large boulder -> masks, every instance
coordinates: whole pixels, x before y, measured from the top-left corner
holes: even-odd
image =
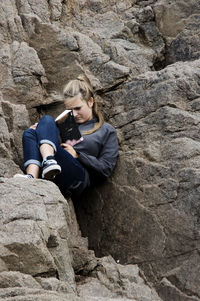
[[[199,102],[199,69],[194,67],[199,66],[200,60],[189,63],[177,63],[159,72],[149,72],[140,76],[130,83],[117,91],[108,93],[107,98],[111,105],[110,110],[113,115],[112,122],[117,127],[122,140],[120,156],[113,178],[109,181],[85,195],[76,205],[78,218],[83,234],[89,237],[89,246],[100,256],[110,253],[115,259],[127,264],[138,263],[148,278],[159,286],[160,279],[164,277],[182,294],[200,297],[197,287],[200,283],[199,270],[200,257],[197,251],[200,243],[200,231],[198,219],[199,213],[199,198],[200,152],[199,129],[200,115],[198,110]],[[185,269],[190,266],[195,274],[188,274]],[[169,294],[163,292],[164,300],[168,300]],[[162,281],[161,287],[163,288],[166,282]],[[188,288],[183,284],[187,282]]]
[[[0,298],[5,299],[14,295],[17,301],[19,295],[19,301],[24,295],[24,300],[30,297],[30,300],[53,300],[53,298],[58,298],[57,300],[64,300],[64,294],[74,295],[75,289],[74,273],[72,267],[72,258],[70,254],[70,234],[67,219],[70,223],[69,207],[56,185],[48,181],[36,180],[27,181],[22,178],[14,179],[1,178],[0,207],[1,217],[0,222],[1,226],[0,245]],[[49,285],[45,284],[45,278],[49,278]],[[54,294],[47,290],[55,291]],[[72,300],[77,300],[72,295]],[[31,295],[35,296],[36,299],[34,299]],[[56,297],[56,291],[58,292]]]
[[[80,231],[74,217],[74,211],[72,202],[69,206],[67,201],[61,194],[55,184],[44,180],[29,180],[21,178],[17,178],[11,179],[1,178],[0,201],[0,223],[1,227],[0,234],[0,298],[7,300],[67,300],[76,301],[96,300],[97,297],[104,301],[117,300],[119,296],[125,301],[130,299],[138,301],[149,300],[159,301],[161,300],[153,288],[145,283],[145,277],[140,275],[139,269],[136,265],[132,265],[125,267],[116,263],[112,257],[107,257],[100,259],[96,258],[93,252],[88,250],[84,240],[80,235]],[[76,286],[74,270],[76,273]]]
[[[7,270],[17,271],[34,276],[49,275],[68,281],[73,289],[74,283],[74,274],[71,265],[71,260],[68,243],[69,235],[69,231],[63,207],[67,207],[66,201],[60,193],[56,185],[48,181],[36,180],[27,181],[22,178],[5,180],[1,177],[1,237],[1,261],[5,263],[1,267],[1,271],[9,271]],[[66,209],[66,214],[70,214]]]

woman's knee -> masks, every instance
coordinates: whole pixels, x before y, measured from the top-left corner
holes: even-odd
[[[44,115],[40,120],[40,122],[43,122],[47,124],[49,123],[53,123],[51,122],[55,123],[55,121],[53,117],[49,115]]]
[[[26,138],[31,138],[35,136],[35,130],[31,128],[27,128],[29,129],[26,129],[23,133],[22,139],[24,140]]]

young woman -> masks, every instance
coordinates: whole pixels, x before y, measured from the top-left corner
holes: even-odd
[[[24,166],[26,171],[26,175],[16,175],[15,177],[20,176],[28,178],[38,178],[41,173],[42,178],[51,180],[57,184],[63,194],[69,192],[76,195],[81,194],[85,188],[89,187],[110,176],[116,164],[118,153],[118,143],[116,131],[112,126],[104,121],[102,115],[94,98],[92,89],[88,81],[84,77],[80,77],[69,82],[65,87],[63,92],[64,96],[64,104],[66,108],[71,110],[80,131],[84,139],[73,146],[66,143],[59,144],[59,131],[54,119],[48,115],[43,116],[37,124],[24,131],[23,138]]]

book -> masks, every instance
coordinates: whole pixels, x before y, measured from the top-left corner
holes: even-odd
[[[58,122],[65,121],[63,120],[67,117],[68,113],[73,112],[70,110],[66,110],[68,109],[65,110],[60,114],[56,117],[55,121]]]
[[[73,146],[83,140],[83,138],[80,132],[77,124],[71,110],[66,110],[56,117],[55,121],[60,132],[60,136],[61,140],[62,143],[66,143],[72,146]]]

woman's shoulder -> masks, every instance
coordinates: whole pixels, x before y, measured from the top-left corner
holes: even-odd
[[[102,126],[102,130],[103,129],[110,132],[116,132],[116,128],[115,130],[114,125],[113,127],[110,123],[104,122]]]

